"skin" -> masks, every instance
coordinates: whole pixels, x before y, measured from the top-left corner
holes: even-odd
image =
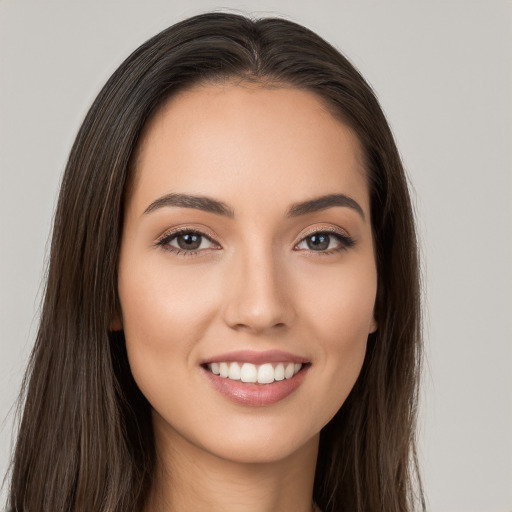
[[[363,362],[368,334],[376,329],[373,313],[377,284],[367,185],[359,141],[349,128],[334,118],[315,94],[291,88],[229,83],[196,87],[174,96],[153,116],[144,131],[135,159],[135,173],[126,205],[119,266],[119,292],[121,311],[111,327],[124,329],[130,366],[137,384],[152,406],[159,467],[146,511],[310,511],[319,432],[341,407],[357,378]],[[200,363],[219,354],[241,349],[257,351],[280,349],[304,357],[311,363],[302,383],[291,395],[272,405],[255,407],[234,403],[212,387]],[[171,192],[212,197],[228,205],[235,214],[232,218],[193,208],[163,207],[144,213],[154,201]],[[285,215],[291,204],[334,193],[345,194],[358,203],[363,214],[348,206],[337,206],[291,218]],[[169,247],[179,247],[176,237],[164,245],[157,244],[176,227],[196,229],[207,234],[196,254],[178,255]],[[328,229],[350,236],[355,244],[349,248],[332,236],[327,250],[310,249],[306,236]]]

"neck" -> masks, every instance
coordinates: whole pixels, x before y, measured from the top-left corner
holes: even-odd
[[[211,510],[222,510],[228,512],[283,512],[292,510],[296,512],[309,512],[313,510],[312,500],[314,477],[318,447],[318,436],[309,441],[297,451],[283,459],[261,463],[242,463],[220,458],[197,447],[178,435],[167,435],[163,438],[155,431],[158,457],[156,474],[144,512],[211,512]]]

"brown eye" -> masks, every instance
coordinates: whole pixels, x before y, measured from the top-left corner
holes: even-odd
[[[169,234],[160,240],[157,244],[167,250],[182,255],[192,255],[205,249],[219,249],[219,246],[203,233],[197,231],[185,230],[174,232]]]
[[[195,250],[199,248],[201,244],[202,240],[202,235],[194,233],[188,233],[184,234],[176,235],[175,239],[179,247],[180,248],[186,250]]]
[[[348,236],[341,233],[333,232],[326,232],[318,231],[303,238],[296,248],[302,250],[306,249],[310,251],[327,254],[344,250],[352,247],[355,243],[353,239]]]
[[[314,250],[324,250],[328,249],[330,242],[330,235],[323,233],[319,234],[315,234],[307,237],[306,242],[309,249]]]

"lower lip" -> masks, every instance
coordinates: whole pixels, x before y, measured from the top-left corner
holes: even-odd
[[[304,379],[309,368],[309,365],[305,365],[299,372],[289,379],[285,379],[281,381],[275,381],[270,384],[263,384],[245,383],[227,378],[221,377],[204,368],[203,369],[207,377],[216,390],[232,401],[238,404],[256,407],[270,405],[279,402],[288,396],[297,389]]]

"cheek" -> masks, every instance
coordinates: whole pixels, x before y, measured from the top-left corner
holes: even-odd
[[[194,365],[194,348],[203,335],[216,311],[216,298],[211,292],[211,284],[200,268],[193,271],[187,268],[169,269],[163,262],[150,262],[144,266],[132,267],[125,261],[124,271],[119,274],[119,292],[121,304],[123,327],[130,366],[135,380],[148,399],[160,388],[166,389],[180,379],[187,368]]]
[[[120,273],[119,288],[124,329],[134,334],[133,338],[157,348],[160,343],[169,348],[169,340],[187,340],[183,333],[193,331],[200,331],[203,324],[214,311],[215,297],[212,292],[211,274],[198,267],[193,269],[185,267],[173,268],[165,263],[165,258],[153,258],[157,261],[150,261],[144,267],[126,264],[126,268],[135,268],[135,272]]]
[[[373,325],[373,317],[377,286],[377,274],[373,259],[368,257],[360,260],[354,257],[355,262],[349,262],[345,265],[340,265],[336,268],[327,266],[317,268],[314,273],[302,272],[303,276],[311,276],[301,282],[302,291],[299,293],[307,299],[303,307],[309,311],[309,315],[325,339],[329,340],[335,348],[341,340],[352,340],[356,341],[362,338],[366,338]]]
[[[322,406],[322,415],[324,425],[331,419],[345,401],[360,373],[365,356],[368,335],[373,326],[373,314],[377,284],[376,270],[373,264],[347,267],[346,272],[341,267],[337,273],[327,269],[316,272],[315,286],[310,286],[309,301],[305,306],[309,320],[310,334],[317,344],[317,367],[324,375],[319,381],[319,388],[315,390],[316,395],[325,397]]]

